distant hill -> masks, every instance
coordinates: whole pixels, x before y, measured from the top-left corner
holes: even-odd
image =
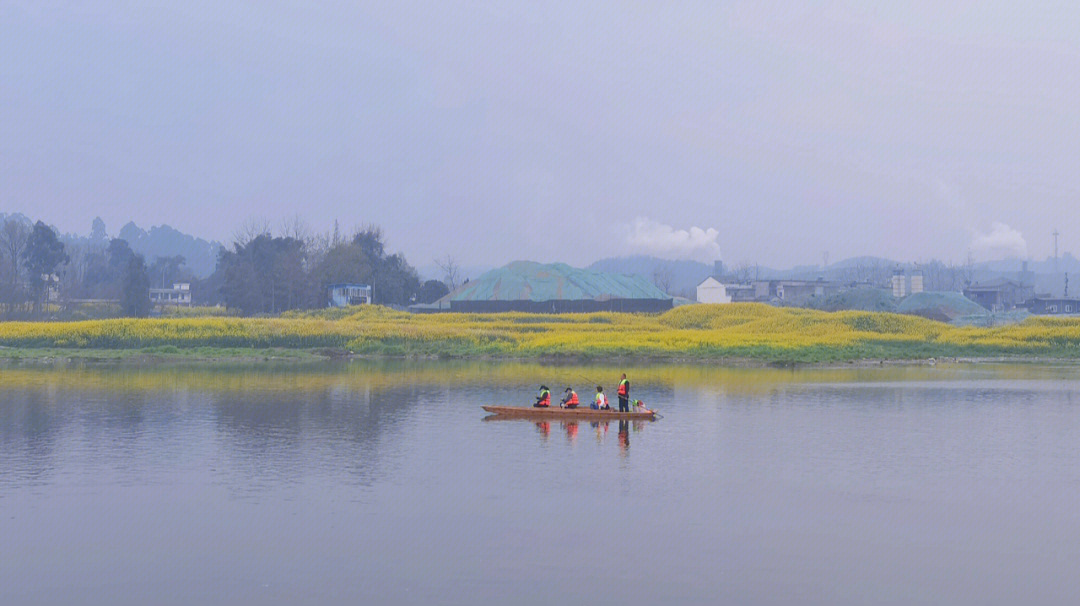
[[[203,278],[213,273],[222,244],[215,241],[209,241],[183,233],[167,225],[152,227],[147,232],[131,222],[123,226],[118,234],[109,234],[105,224],[100,218],[95,218],[87,235],[72,233],[63,234],[53,226],[62,241],[69,246],[106,247],[111,237],[118,237],[127,241],[134,251],[146,258],[147,263],[152,263],[157,256],[184,256],[186,267],[197,277]],[[33,226],[34,220],[20,213],[0,214],[0,225],[10,220],[16,220],[29,226]]]
[[[206,277],[214,271],[219,253],[224,245],[215,241],[209,241],[183,233],[167,225],[151,227],[149,231],[143,230],[130,221],[122,227],[117,237],[126,240],[134,251],[144,256],[151,263],[155,257],[182,255],[185,259],[185,264],[198,278]]]
[[[838,261],[830,265],[828,269],[835,270],[847,269],[861,267],[873,267],[882,266],[891,268],[897,265],[896,261],[881,257],[869,256],[858,256]]]

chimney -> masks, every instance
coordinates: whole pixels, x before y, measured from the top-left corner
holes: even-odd
[[[723,275],[723,264],[722,260],[717,260],[714,262],[713,273],[714,276],[719,277]]]

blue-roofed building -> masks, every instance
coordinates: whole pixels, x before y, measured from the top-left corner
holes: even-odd
[[[501,268],[490,271],[451,292],[433,306],[432,311],[443,310],[463,312],[505,312],[512,311],[550,313],[612,311],[639,312],[662,312],[672,308],[673,299],[653,284],[641,277],[574,268],[562,263],[547,264],[525,261],[518,261]]]
[[[328,285],[328,307],[345,307],[353,305],[363,305],[372,303],[373,290],[370,285],[351,283],[338,283]]]

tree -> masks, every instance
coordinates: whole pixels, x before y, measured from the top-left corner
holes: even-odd
[[[126,270],[130,259],[134,254],[127,241],[120,238],[114,238],[110,241],[106,250],[109,266],[116,276],[120,275]]]
[[[246,243],[236,242],[232,251],[223,251],[220,256],[217,271],[222,273],[222,294],[227,306],[240,309],[244,314],[265,313],[274,313],[302,306],[308,281],[304,269],[304,242],[290,237],[274,237],[263,233]]]
[[[175,255],[173,256],[157,256],[148,270],[151,281],[156,287],[166,288],[177,282],[184,281],[190,281],[192,277],[191,272],[186,269],[185,265],[186,259],[181,255]]]
[[[354,235],[352,245],[359,248],[360,253],[367,259],[372,271],[370,282],[373,288],[373,298],[375,303],[404,305],[408,304],[419,288],[419,279],[415,271],[400,254],[387,255],[383,232],[378,226],[368,225]]]
[[[415,271],[400,254],[395,254],[377,261],[372,283],[374,302],[381,304],[407,305],[420,287],[419,279]]]
[[[0,257],[6,257],[7,298],[10,313],[21,299],[20,277],[21,273],[21,267],[20,260],[30,234],[30,230],[27,225],[15,219],[8,219],[0,229]]]
[[[444,274],[444,282],[451,291],[456,290],[460,284],[460,269],[458,264],[453,256],[448,254],[441,260],[435,260],[434,263]]]
[[[670,267],[663,265],[657,265],[653,273],[653,282],[658,288],[666,294],[670,294],[671,289],[672,277]]]
[[[259,236],[270,236],[271,232],[270,221],[264,218],[251,217],[240,226],[234,233],[234,242],[239,245],[245,246]]]
[[[150,310],[150,303],[149,294],[150,282],[144,259],[141,255],[132,255],[129,259],[123,275],[121,301],[121,305],[126,315],[139,318],[146,317]]]
[[[306,222],[302,219],[300,215],[296,213],[293,217],[282,220],[281,233],[284,237],[306,242],[311,238],[311,231]]]
[[[364,227],[348,240],[341,240],[336,232],[313,238],[298,218],[284,224],[289,236],[276,237],[266,233],[255,233],[262,228],[242,229],[231,250],[224,250],[220,253],[216,272],[199,286],[215,288],[225,304],[246,314],[275,313],[301,307],[324,307],[327,303],[327,286],[334,283],[356,283],[372,285],[375,303],[404,305],[412,301],[421,286],[416,272],[400,254],[387,255],[382,229],[372,225]],[[212,292],[199,295],[202,300],[214,299]]]
[[[349,283],[372,284],[373,270],[370,260],[365,256],[360,248],[351,244],[339,244],[328,250],[318,265],[313,268],[310,282],[311,286],[311,295],[307,304],[312,307],[325,307],[327,303],[327,288],[329,284],[338,283]]]
[[[353,240],[353,244],[359,246],[361,251],[371,260],[383,259],[385,256],[385,244],[382,230],[378,226],[368,225],[363,228],[354,235]]]
[[[419,303],[429,304],[437,301],[448,294],[450,292],[446,284],[438,280],[428,280],[420,286],[416,296]]]
[[[63,243],[59,241],[54,231],[41,221],[37,221],[34,226],[28,238],[22,254],[29,276],[30,289],[32,294],[36,311],[40,312],[48,291],[48,284],[54,281],[54,276],[59,265],[68,261],[68,256],[65,252]]]

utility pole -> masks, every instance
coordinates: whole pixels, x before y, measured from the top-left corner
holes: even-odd
[[[1058,260],[1058,239],[1060,234],[1056,228],[1052,233],[1054,240],[1054,256],[1055,268]]]

